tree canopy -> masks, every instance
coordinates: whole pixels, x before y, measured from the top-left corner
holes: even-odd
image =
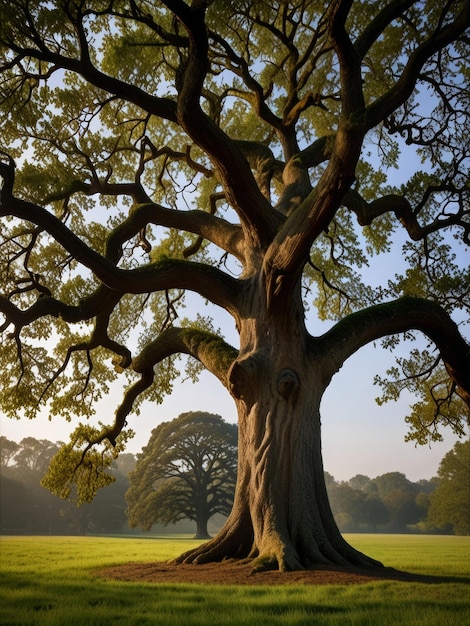
[[[325,562],[377,565],[348,546],[337,531],[327,500],[322,467],[319,408],[322,394],[345,360],[365,345],[378,340],[397,354],[397,365],[375,379],[383,390],[381,401],[395,399],[407,388],[417,399],[407,418],[411,437],[421,444],[440,437],[444,425],[462,437],[467,426],[470,401],[470,352],[466,332],[470,301],[469,242],[469,1],[399,0],[274,0],[159,0],[59,0],[33,3],[26,0],[0,0],[1,93],[0,304],[3,363],[0,408],[6,415],[33,417],[41,409],[68,419],[89,417],[115,380],[123,380],[123,400],[106,424],[80,424],[52,464],[48,485],[67,497],[74,481],[83,500],[111,480],[106,470],[132,433],[126,422],[145,400],[158,403],[171,389],[182,368],[193,378],[205,367],[229,392],[237,407],[241,448],[233,513],[218,538],[183,559],[198,562],[226,556],[254,557],[261,564],[289,569]],[[228,313],[240,338],[231,346],[205,307],[206,301]],[[312,328],[304,321],[308,309],[330,324]],[[399,261],[388,255],[399,245]]]
[[[92,503],[82,504],[78,509],[73,501],[64,502],[43,488],[40,483],[44,473],[45,465],[60,444],[28,437],[17,443],[2,436],[0,440],[0,532],[10,534],[27,533],[68,534],[129,532],[127,520],[131,512],[126,505],[125,492],[134,488],[127,477],[136,467],[136,457],[129,453],[120,454],[112,469],[116,481],[111,487],[98,493]],[[468,500],[464,490],[452,500],[455,506],[444,508],[438,525],[427,519],[430,504],[439,479],[423,480],[413,483],[397,471],[390,474],[372,478],[359,474],[346,481],[337,482],[330,473],[325,473],[327,491],[336,523],[342,532],[427,532],[454,532],[449,515],[453,515],[460,510],[464,519]],[[152,531],[160,534],[165,532],[192,533],[195,524],[188,519],[167,527],[163,525],[153,526]],[[25,454],[20,454],[26,449],[43,447],[42,463],[33,469],[24,464]],[[132,481],[143,485],[143,473],[137,470]],[[146,494],[142,493],[142,500],[136,495],[134,505],[142,509]],[[221,525],[222,517],[212,519],[212,528],[217,529]],[[176,509],[181,513],[182,505],[175,502]],[[470,482],[463,475],[462,486]],[[465,467],[468,475],[469,467],[468,461]],[[416,512],[420,518],[416,524]],[[232,497],[235,484],[233,480]]]
[[[224,421],[220,416],[202,412],[183,413],[172,421],[163,423],[153,430],[148,445],[144,447],[130,478],[131,485],[127,494],[129,525],[133,527],[139,526],[145,530],[150,530],[154,523],[159,522],[166,525],[184,519],[196,521],[196,538],[208,538],[207,525],[210,518],[217,513],[227,517],[232,508],[237,472],[237,426]]]

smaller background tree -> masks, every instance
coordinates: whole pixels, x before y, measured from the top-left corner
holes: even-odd
[[[139,456],[136,468],[130,475],[131,486],[126,495],[128,506],[128,524],[149,531],[154,523],[159,522],[165,525],[187,518],[196,522],[196,538],[208,538],[207,523],[214,514],[229,515],[232,506],[237,474],[237,426],[224,421],[220,416],[203,412],[187,412],[169,422],[163,423],[153,430],[148,444]]]
[[[0,436],[0,471],[7,467],[18,452],[20,448],[19,444],[14,441],[9,440],[4,436]]]
[[[456,443],[453,449],[448,452],[443,458],[438,469],[438,486],[431,495],[427,524],[432,529],[441,529],[445,531],[452,531],[456,534],[463,535],[470,535],[470,441]]]

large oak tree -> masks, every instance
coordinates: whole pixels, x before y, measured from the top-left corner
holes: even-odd
[[[139,455],[135,469],[130,475],[130,487],[126,495],[129,525],[133,527],[139,526],[145,530],[150,530],[154,523],[159,522],[167,525],[185,519],[196,521],[196,538],[208,539],[208,519],[217,514],[227,516],[232,508],[237,472],[237,426],[224,421],[220,416],[199,411],[184,413],[169,422],[164,422],[153,430],[148,443]]]
[[[2,384],[1,409],[12,415],[34,416],[40,406],[68,418],[90,415],[115,378],[130,380],[112,424],[101,428],[81,424],[51,467],[49,485],[64,496],[74,480],[82,500],[107,481],[106,466],[129,435],[125,422],[144,400],[158,402],[178,375],[176,355],[189,355],[189,374],[198,376],[194,363],[210,371],[230,393],[238,409],[239,439],[238,481],[232,513],[218,536],[180,560],[197,563],[227,557],[254,558],[256,567],[302,568],[321,563],[377,565],[345,543],[334,522],[325,490],[320,439],[320,401],[335,372],[362,346],[380,340],[393,349],[401,338],[424,337],[381,382],[384,401],[410,388],[418,399],[409,416],[410,436],[422,442],[439,436],[439,427],[446,424],[462,435],[470,396],[470,353],[459,324],[468,319],[470,278],[464,254],[455,257],[451,245],[467,253],[470,236],[468,171],[469,103],[468,77],[470,5],[469,0],[273,0],[126,0],[56,0],[49,2],[1,0],[1,58],[1,277]],[[204,300],[228,312],[235,324],[240,343],[232,347],[207,319]],[[380,259],[395,242],[404,240],[402,255],[388,282],[367,284],[367,268],[385,268]],[[307,306],[332,325],[322,334],[308,330],[305,319]],[[182,317],[186,291],[200,295],[201,309],[191,300],[190,320]],[[401,163],[402,183],[394,184],[388,173]]]

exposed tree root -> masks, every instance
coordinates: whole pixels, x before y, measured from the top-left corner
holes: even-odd
[[[358,551],[348,544],[339,533],[333,542],[322,533],[322,546],[311,539],[310,543],[305,543],[302,552],[290,539],[282,538],[274,532],[271,537],[265,537],[262,550],[253,544],[253,534],[250,523],[249,529],[242,527],[239,519],[233,524],[228,522],[214,538],[196,548],[184,553],[171,562],[178,564],[193,564],[197,565],[226,560],[234,560],[251,563],[253,573],[274,570],[282,572],[292,571],[311,570],[321,567],[335,567],[356,568],[362,571],[376,571],[383,568],[383,564]]]

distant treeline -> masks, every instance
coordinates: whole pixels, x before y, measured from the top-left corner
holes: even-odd
[[[100,533],[117,533],[122,531],[126,524],[125,502],[124,495],[129,486],[127,475],[135,464],[134,455],[125,453],[118,459],[112,471],[116,479],[107,489],[103,489],[91,504],[78,507],[74,502],[63,500],[53,495],[40,484],[50,461],[59,448],[59,444],[27,437],[18,444],[2,437],[0,497],[0,529],[3,534],[84,534],[93,532]]]
[[[338,482],[326,472],[326,483],[331,507],[337,524],[341,532],[391,532],[396,533],[419,532],[429,530],[427,524],[427,518],[431,495],[437,487],[438,479],[422,480],[415,482],[408,480],[404,474],[399,472],[390,472],[372,479],[364,475],[357,475],[347,481]]]
[[[112,469],[116,480],[112,485],[100,491],[92,503],[77,507],[74,502],[59,499],[42,487],[40,482],[52,457],[57,451],[60,444],[28,437],[17,443],[0,436],[1,465],[0,484],[0,533],[5,534],[72,534],[137,532],[128,528],[127,522],[125,494],[129,487],[128,475],[135,467],[137,459],[135,455],[128,453],[120,455]],[[347,481],[339,482],[326,472],[326,482],[331,505],[337,524],[342,532],[441,532],[465,534],[468,530],[453,526],[451,522],[442,521],[436,525],[429,515],[432,499],[438,495],[439,477],[411,483],[401,472],[393,472],[372,478],[359,474]],[[176,526],[152,528],[153,532],[170,532],[191,533],[196,529],[189,520]],[[213,523],[212,532],[217,529]]]

